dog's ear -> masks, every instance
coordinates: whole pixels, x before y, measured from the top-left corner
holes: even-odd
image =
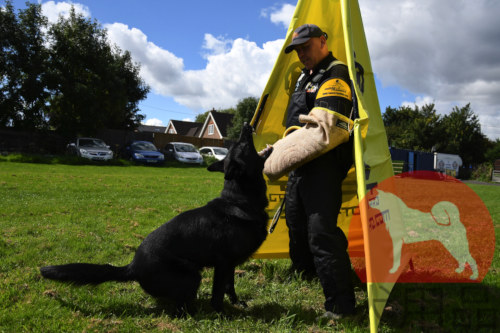
[[[224,172],[224,159],[219,161],[218,161],[211,164],[207,167],[207,170],[212,172],[216,171],[220,172]]]

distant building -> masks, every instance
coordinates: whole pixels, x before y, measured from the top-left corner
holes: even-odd
[[[199,136],[201,138],[219,139],[223,139],[227,138],[227,130],[232,126],[232,122],[234,115],[228,113],[218,112],[212,109],[209,113],[200,131]]]
[[[170,120],[169,124],[167,125],[166,130],[162,133],[171,134],[175,134],[185,136],[195,137],[199,137],[200,131],[203,125],[202,123],[174,120]]]

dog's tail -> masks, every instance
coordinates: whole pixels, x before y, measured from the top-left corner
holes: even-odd
[[[453,203],[446,201],[441,201],[434,205],[431,210],[431,216],[436,224],[443,226],[451,226],[453,221],[460,221],[460,214],[458,208]]]
[[[107,264],[103,265],[82,263],[72,263],[63,265],[49,266],[42,267],[40,271],[43,277],[54,280],[66,282],[71,282],[80,285],[90,284],[95,285],[108,281],[117,281],[122,282],[135,280],[134,275],[129,266],[118,267]]]

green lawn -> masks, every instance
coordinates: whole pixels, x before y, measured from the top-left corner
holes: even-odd
[[[227,301],[223,317],[212,312],[209,303],[211,289],[212,271],[206,269],[196,304],[199,312],[184,318],[173,318],[171,304],[158,304],[135,283],[107,283],[94,287],[77,287],[42,279],[39,273],[40,266],[78,261],[122,265],[131,261],[135,250],[145,236],[164,222],[181,212],[202,205],[219,194],[222,188],[223,176],[198,167],[184,168],[176,166],[163,167],[71,165],[0,162],[0,332],[293,332],[366,332],[368,328],[366,287],[357,281],[356,290],[359,312],[356,316],[339,322],[334,326],[317,324],[315,318],[322,310],[323,295],[317,280],[305,281],[287,272],[289,260],[251,260],[237,268],[236,291],[248,304],[247,308],[232,307]],[[397,284],[392,292],[380,326],[381,332],[434,331],[492,331],[499,328],[500,262],[498,247],[500,235],[500,186],[470,185],[486,204],[494,220],[497,246],[492,267],[482,284]]]

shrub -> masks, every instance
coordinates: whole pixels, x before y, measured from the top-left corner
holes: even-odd
[[[218,161],[217,158],[213,157],[214,156],[209,156],[203,155],[203,160],[204,158],[205,165],[209,166],[210,165],[213,163]]]
[[[487,162],[482,164],[481,164],[474,168],[472,172],[471,179],[475,180],[480,181],[488,182],[491,181],[491,177],[493,168],[493,166],[491,162]]]
[[[0,157],[0,161],[7,162],[27,163],[44,164],[54,164],[77,165],[111,165],[115,166],[130,165],[130,162],[125,160],[119,159],[114,159],[107,161],[95,161],[80,157],[71,155],[51,155],[29,154],[11,153],[13,154],[2,154]]]

